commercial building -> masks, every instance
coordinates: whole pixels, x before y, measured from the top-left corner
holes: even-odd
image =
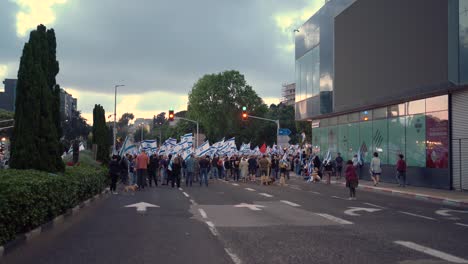
[[[17,80],[15,79],[6,79],[3,81],[4,87],[4,91],[0,93],[0,109],[2,109],[13,112],[15,111],[15,107],[16,91]]]
[[[77,99],[72,97],[72,95],[68,94],[64,89],[60,89],[60,112],[62,120],[66,120],[71,118],[73,111],[77,111]]]
[[[330,153],[334,157],[339,151],[347,160],[358,154],[364,162],[359,175],[365,179],[369,179],[369,163],[374,152],[379,153],[383,166],[382,181],[395,182],[395,165],[398,154],[404,154],[408,165],[407,181],[410,185],[449,189],[468,189],[468,0],[330,0],[298,30],[295,37],[296,79],[296,119],[312,121],[312,138],[313,150],[322,157]]]
[[[288,84],[283,84],[282,87],[281,94],[282,96],[281,103],[288,106],[294,106],[295,104],[295,95],[296,85],[295,83],[292,83]]]

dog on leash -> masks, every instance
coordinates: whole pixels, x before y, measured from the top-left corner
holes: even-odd
[[[133,192],[137,191],[138,187],[138,185],[134,184],[135,185],[131,185],[125,186],[124,191],[126,192],[133,191]]]
[[[286,182],[285,184],[285,177],[283,174],[280,178],[280,181],[279,182],[281,186],[285,186]]]

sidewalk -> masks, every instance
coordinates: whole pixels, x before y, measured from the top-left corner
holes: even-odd
[[[410,186],[403,187],[399,187],[395,184],[387,183],[381,183],[377,186],[373,186],[373,182],[360,179],[358,188],[368,191],[381,192],[389,194],[403,196],[421,200],[425,200],[443,204],[455,206],[460,207],[468,207],[468,192],[463,192],[451,190],[432,189],[430,188]],[[332,177],[331,183],[345,187],[345,181],[343,176],[341,180],[332,180],[336,177]],[[303,179],[298,176],[291,172],[291,176]],[[325,179],[321,181],[323,183]]]

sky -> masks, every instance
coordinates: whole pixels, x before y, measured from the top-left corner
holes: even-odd
[[[195,82],[205,74],[217,73],[227,70],[237,70],[244,74],[247,81],[267,104],[279,103],[282,83],[294,82],[294,43],[293,30],[301,25],[323,5],[324,0],[193,0],[164,0],[0,0],[0,80],[7,78],[16,78],[22,49],[30,33],[39,23],[55,29],[57,40],[57,54],[60,66],[57,82],[78,100],[78,109],[88,121],[92,119],[93,104],[103,104],[107,115],[113,114],[114,102],[114,84],[126,84],[118,88],[117,117],[129,111],[139,118],[149,118],[172,107],[177,111],[186,110],[189,92]]]

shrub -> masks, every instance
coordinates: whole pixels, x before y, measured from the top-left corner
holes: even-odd
[[[105,188],[107,179],[105,167],[92,167],[85,165],[77,167],[67,167],[64,174],[58,175],[32,170],[0,170],[0,245],[14,239],[17,234],[24,233],[29,231],[53,219],[57,216],[64,213],[69,209],[75,206],[99,193]]]

